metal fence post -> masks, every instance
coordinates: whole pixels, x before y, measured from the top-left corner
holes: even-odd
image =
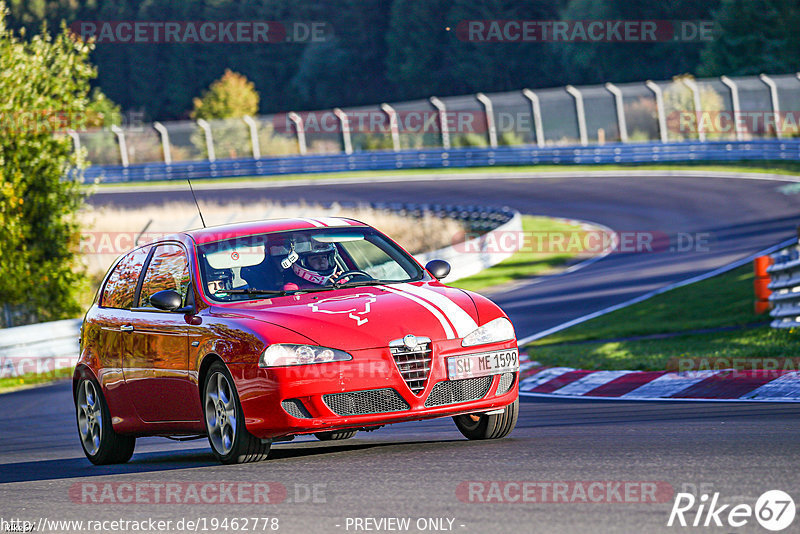
[[[668,136],[666,116],[663,92],[660,86],[651,80],[647,80],[646,83],[647,88],[651,90],[655,95],[661,143],[668,143]]]
[[[565,89],[575,100],[578,125],[580,140],[582,146],[588,146],[588,138],[584,103],[582,93],[578,89],[571,85],[567,85]]]
[[[72,140],[73,144],[73,149],[76,155],[79,155],[81,148],[81,144],[79,134],[74,130],[71,129],[66,132]]]
[[[333,111],[337,118],[339,119],[342,131],[342,136],[345,152],[348,156],[353,153],[352,141],[349,120],[347,115],[341,108],[335,108]]]
[[[393,147],[394,151],[396,152],[401,150],[400,136],[398,120],[396,111],[393,107],[386,103],[382,103],[381,106],[381,110],[388,115]]]
[[[260,145],[258,135],[257,123],[251,116],[245,115],[243,118],[244,122],[248,125],[250,131],[253,159],[261,159]]]
[[[206,120],[202,119],[198,119],[197,122],[198,126],[204,130],[207,149],[208,157],[208,161],[213,162],[216,160],[214,147],[213,142],[213,138],[212,131],[210,125]]]
[[[605,86],[608,91],[615,97],[615,102],[620,138],[621,142],[626,143],[629,141],[624,106],[623,95],[620,89],[615,85],[611,83],[607,83]]]
[[[439,115],[441,132],[442,145],[445,150],[449,150],[451,147],[449,127],[447,122],[446,107],[443,101],[434,96],[429,99],[431,103],[437,110]]]
[[[306,136],[305,134],[303,121],[299,114],[295,112],[289,112],[287,116],[294,123],[297,134],[297,138],[299,149],[301,155],[307,155],[307,149]]]
[[[698,135],[698,140],[702,142],[706,142],[706,135],[705,131],[701,126],[701,121],[702,105],[700,97],[700,89],[698,85],[694,80],[686,78],[682,78],[681,81],[692,93],[693,99],[693,103],[695,114],[697,131]]]
[[[731,93],[733,118],[735,133],[737,141],[741,141],[744,140],[744,133],[739,122],[740,110],[740,104],[738,87],[734,81],[728,77],[724,75],[720,77],[721,82],[728,87]]]
[[[161,139],[163,155],[164,163],[168,165],[172,163],[171,152],[168,130],[166,128],[162,123],[158,122],[154,122],[153,125],[154,129],[156,129],[160,135]]]
[[[116,125],[112,125],[111,130],[116,136],[118,140],[122,166],[127,168],[129,165],[129,161],[126,142],[124,132],[120,127]]]
[[[545,141],[542,117],[541,106],[538,95],[529,89],[523,89],[523,94],[531,103],[532,112],[534,120],[534,124],[537,146],[542,149],[545,145]]]
[[[770,91],[774,123],[775,123],[775,129],[776,137],[780,139],[783,135],[780,118],[780,108],[778,91],[776,83],[770,77],[765,74],[760,74],[759,78],[769,87]]]
[[[487,125],[489,141],[491,148],[498,148],[498,139],[493,109],[493,105],[489,97],[482,93],[477,93],[476,98],[484,105],[485,116]]]

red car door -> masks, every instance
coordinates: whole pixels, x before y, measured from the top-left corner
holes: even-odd
[[[158,310],[149,301],[150,296],[162,290],[174,290],[181,294],[185,303],[191,279],[186,252],[180,244],[159,244],[153,253],[142,282],[138,303],[131,313],[130,349],[125,355],[123,363],[127,387],[139,417],[146,422],[198,421],[201,417],[200,399],[195,386],[190,382],[188,367],[188,326],[185,314]]]

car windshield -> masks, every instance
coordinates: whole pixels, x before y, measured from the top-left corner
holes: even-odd
[[[323,228],[256,235],[230,239],[202,245],[197,247],[203,289],[210,299],[223,302],[237,301],[306,292],[327,291],[348,287],[408,282],[423,279],[425,273],[409,255],[376,230],[366,227],[339,229]]]

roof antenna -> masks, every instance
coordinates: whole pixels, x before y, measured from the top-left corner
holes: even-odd
[[[201,221],[203,225],[203,228],[207,228],[201,211],[195,194],[191,183],[190,179],[186,178],[188,183],[198,211]]]

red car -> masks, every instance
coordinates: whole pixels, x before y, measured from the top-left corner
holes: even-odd
[[[392,423],[452,415],[459,430],[469,439],[504,438],[515,426],[518,413],[518,350],[513,326],[500,308],[482,296],[440,284],[451,268],[443,261],[431,261],[425,268],[393,241],[367,224],[348,219],[324,218],[265,221],[211,228],[178,234],[138,248],[121,257],[108,272],[83,323],[80,356],[72,382],[81,444],[90,461],[97,464],[126,462],[132,455],[136,437],[155,435],[183,439],[208,436],[214,455],[225,464],[265,459],[272,443],[311,433],[323,440],[342,439]]]

